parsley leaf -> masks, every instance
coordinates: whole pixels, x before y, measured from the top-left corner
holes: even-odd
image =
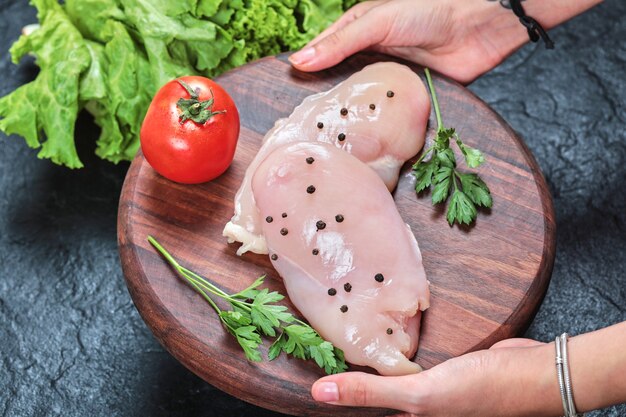
[[[475,168],[479,166],[484,163],[485,159],[482,153],[477,149],[471,147],[465,144],[457,137],[456,142],[462,153],[465,159],[467,166],[471,168]]]
[[[492,207],[492,198],[488,187],[477,174],[471,173],[461,174],[460,179],[463,190],[475,205],[488,208]]]
[[[279,327],[281,321],[286,322],[293,321],[293,317],[290,313],[284,312],[287,310],[287,306],[275,305],[270,305],[268,304],[283,300],[284,296],[276,292],[268,292],[268,289],[262,289],[257,295],[252,302],[251,311],[251,317],[254,324],[260,328],[265,335],[274,337],[276,334],[274,327]]]
[[[432,182],[432,178],[434,174],[438,169],[439,165],[439,161],[435,158],[431,158],[430,160],[424,163],[417,165],[414,169],[414,174],[417,180],[415,188],[418,193],[431,186]]]
[[[437,173],[434,178],[435,187],[433,192],[432,199],[433,204],[437,204],[446,201],[448,197],[450,191],[451,183],[453,180],[454,171],[452,167],[443,166]]]
[[[438,130],[435,141],[437,148],[442,151],[449,148],[449,141],[456,136],[456,132],[454,128],[446,128],[440,125],[441,126]]]
[[[287,337],[287,341],[283,347],[283,351],[302,359],[307,359],[311,357],[308,347],[316,342],[316,337],[320,338],[311,328],[307,328],[298,324],[294,324],[286,327],[284,330]]]
[[[183,278],[211,305],[228,331],[235,337],[249,361],[262,361],[260,347],[263,343],[262,335],[276,338],[269,348],[268,355],[269,360],[274,360],[283,352],[305,360],[312,359],[328,374],[343,372],[347,369],[343,352],[324,339],[311,327],[288,312],[287,307],[275,303],[283,300],[284,296],[277,292],[258,288],[263,284],[264,276],[260,277],[245,289],[235,294],[228,294],[204,278],[182,266],[151,236],[148,240],[175,270]],[[222,310],[211,297],[221,298],[230,304],[232,310]]]
[[[456,167],[456,159],[454,153],[451,148],[447,148],[436,153],[436,157],[439,161],[440,165],[443,166],[452,168]]]
[[[347,366],[345,360],[344,354],[342,350],[334,346],[333,352],[337,363],[335,367],[331,367],[327,364],[324,369],[327,374],[332,374],[339,373],[343,372],[347,370]]]
[[[245,300],[248,299],[253,299],[257,296],[260,291],[257,288],[263,283],[265,276],[261,276],[254,281],[250,286],[236,294],[231,297]]]
[[[436,93],[432,81],[429,69],[424,69],[432,99],[438,125],[433,146],[425,150],[413,166],[413,173],[416,180],[415,191],[419,193],[433,186],[432,203],[436,204],[445,203],[453,190],[446,216],[448,222],[451,226],[455,223],[468,225],[475,221],[477,214],[477,206],[490,208],[493,203],[489,188],[477,173],[463,173],[457,168],[456,157],[449,143],[453,139],[461,151],[466,165],[470,168],[476,168],[485,162],[484,155],[478,150],[462,142],[454,128],[447,128],[443,125]],[[425,160],[429,154],[429,159]]]
[[[256,327],[251,325],[252,321],[249,314],[245,314],[238,311],[226,310],[221,310],[218,314],[220,318],[230,333],[234,335],[243,349],[246,356],[249,360],[257,362],[261,360],[261,356],[258,348],[261,343],[261,337]]]
[[[268,358],[270,361],[276,359],[280,354],[283,350],[286,342],[286,338],[283,338],[284,333],[280,333],[280,334],[272,344],[269,349],[268,352]]]
[[[261,355],[257,348],[262,344],[261,337],[257,332],[256,326],[245,326],[243,327],[239,327],[234,330],[234,334],[238,342],[243,349],[246,356],[248,360],[256,362],[261,362]]]
[[[465,193],[457,189],[453,194],[448,208],[447,217],[448,222],[451,226],[455,221],[461,224],[469,224],[476,218],[476,208],[472,201],[467,196]]]
[[[342,372],[347,369],[342,351],[333,346],[330,342],[326,341],[310,327],[302,324],[294,324],[284,328],[284,334],[280,337],[285,341],[280,343],[280,348],[287,353],[303,359],[312,359],[329,374]]]
[[[325,341],[318,345],[310,346],[311,357],[315,360],[319,367],[323,367],[325,363],[326,363],[332,366],[336,366],[336,361],[334,356],[333,347],[329,342]]]
[[[252,320],[249,314],[247,315],[239,311],[226,310],[222,310],[219,314],[220,319],[225,323],[228,328],[235,329],[239,327],[247,326],[251,324]]]

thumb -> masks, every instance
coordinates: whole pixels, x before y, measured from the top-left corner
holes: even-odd
[[[382,29],[388,26],[383,16],[377,16],[375,7],[358,18],[320,39],[315,43],[291,55],[289,59],[295,68],[304,71],[316,71],[331,67],[337,64],[347,57],[359,51],[381,42],[385,37],[386,31]]]
[[[545,344],[542,342],[536,341],[532,339],[522,338],[512,338],[510,339],[506,339],[496,343],[489,349],[508,348],[531,347]]]
[[[419,374],[398,377],[380,376],[359,372],[348,372],[322,378],[314,383],[311,390],[313,398],[317,401],[340,405],[389,408],[404,411],[411,411],[412,398],[417,396],[416,387],[416,378]]]

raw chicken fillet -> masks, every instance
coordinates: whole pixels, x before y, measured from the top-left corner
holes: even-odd
[[[373,367],[382,375],[401,375],[419,371],[419,366],[408,359],[416,353],[421,312],[429,306],[429,290],[417,242],[409,227],[400,216],[387,186],[377,173],[354,156],[331,143],[317,142],[299,142],[276,147],[255,169],[251,184],[261,223],[260,232],[264,235],[273,265],[283,279],[291,301],[322,336],[344,351],[346,360],[354,364]]]
[[[248,168],[241,186],[235,198],[235,213],[222,232],[230,242],[242,242],[237,252],[240,256],[247,251],[263,254],[269,253],[261,228],[261,222],[251,190],[251,180],[259,165],[272,151],[283,144],[305,141],[328,143],[353,155],[375,170],[390,191],[395,187],[402,164],[415,155],[423,146],[427,121],[430,113],[430,101],[424,85],[418,76],[406,66],[390,62],[371,64],[328,91],[307,97],[288,118],[278,120],[275,125],[266,135],[258,153]]]

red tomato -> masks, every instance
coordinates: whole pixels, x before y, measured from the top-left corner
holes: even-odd
[[[209,79],[197,76],[186,76],[171,81],[163,86],[153,98],[141,128],[140,137],[142,151],[149,164],[161,175],[175,182],[190,184],[206,182],[219,176],[226,170],[232,161],[238,140],[240,125],[239,115],[233,100],[221,86]]]

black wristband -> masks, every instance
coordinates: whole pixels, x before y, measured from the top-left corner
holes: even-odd
[[[554,43],[540,24],[534,19],[526,14],[520,0],[509,0],[509,5],[522,24],[526,27],[529,37],[532,42],[537,42],[542,39],[547,49],[554,49]]]

